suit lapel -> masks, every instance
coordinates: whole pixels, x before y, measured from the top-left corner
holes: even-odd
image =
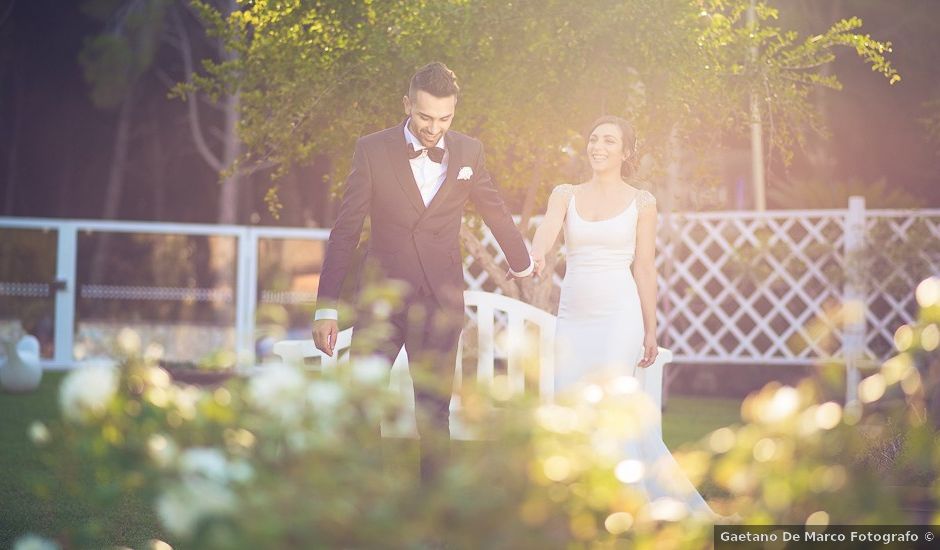
[[[408,159],[403,123],[397,127],[398,131],[391,132],[386,142],[386,148],[393,172],[403,191],[419,214],[423,213],[426,209]]]
[[[455,186],[457,174],[462,162],[460,141],[455,135],[447,132],[444,137],[448,158],[448,166],[445,179],[441,187],[435,195],[428,206],[428,211],[446,200],[446,198]]]

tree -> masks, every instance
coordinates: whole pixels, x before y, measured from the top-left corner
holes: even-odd
[[[116,127],[111,166],[102,214],[103,219],[113,219],[117,214],[122,192],[131,123],[132,109],[136,102],[135,89],[141,76],[151,65],[159,43],[167,0],[147,0],[126,2],[122,0],[91,0],[84,5],[85,13],[105,24],[105,31],[87,39],[79,57],[93,102],[97,107],[108,110],[117,108],[119,113]]]
[[[202,99],[193,83],[196,70],[195,49],[188,24],[184,19],[186,13],[178,7],[170,12],[173,31],[166,36],[166,40],[178,50],[183,65],[185,81],[173,88],[172,95],[186,99],[188,108],[188,120],[191,136],[198,152],[205,162],[220,175],[221,192],[218,203],[217,222],[223,224],[236,224],[239,220],[239,186],[243,184],[243,176],[234,168],[242,149],[242,143],[237,131],[239,111],[240,94],[237,86],[228,93],[212,93],[205,105],[216,108],[222,127],[212,125],[201,110]],[[211,49],[210,57],[201,60],[204,65],[211,66],[216,58],[222,63],[234,61],[238,55],[237,51],[227,46],[224,37],[212,31],[221,28],[220,21],[237,12],[237,0],[217,0],[214,4],[193,2],[200,24],[204,25]],[[190,5],[183,1],[184,6]]]
[[[79,56],[93,103],[99,108],[118,111],[108,181],[102,208],[102,219],[115,219],[119,210],[124,184],[132,120],[132,112],[137,100],[135,93],[139,79],[151,65],[158,47],[167,0],[90,0],[83,5],[83,12],[105,24],[104,32],[87,39]],[[99,240],[93,263],[91,281],[99,281],[111,248],[111,237],[106,233]]]
[[[336,176],[345,173],[355,137],[400,121],[399,99],[412,69],[437,58],[452,66],[461,77],[464,93],[459,105],[459,127],[485,139],[489,167],[506,191],[523,195],[523,227],[568,167],[568,178],[576,178],[582,144],[578,132],[598,115],[613,112],[632,118],[643,138],[643,177],[655,185],[669,178],[675,191],[681,178],[697,185],[708,185],[715,144],[746,129],[750,115],[747,99],[754,90],[761,93],[764,121],[772,129],[770,144],[786,161],[794,145],[805,140],[805,121],[815,116],[810,94],[817,86],[839,88],[837,76],[822,72],[840,46],[850,49],[893,83],[898,77],[886,57],[891,45],[855,32],[862,26],[858,17],[839,20],[824,33],[808,37],[774,26],[778,11],[762,2],[757,8],[758,20],[752,29],[743,19],[748,0],[595,0],[589,8],[561,0],[508,2],[498,0],[422,2],[390,1],[377,10],[368,0],[351,2],[290,0],[274,4],[257,1],[212,22],[238,58],[208,66],[194,83],[210,93],[241,90],[240,129],[247,148],[246,165],[266,161],[282,168],[274,173],[275,182],[293,162],[309,158],[315,151],[335,157]],[[511,282],[491,277],[504,293],[521,297],[551,311],[550,280]],[[468,229],[461,233],[463,242],[493,275],[504,272]],[[674,192],[662,197],[665,209],[670,210]],[[756,46],[756,62],[748,62]]]

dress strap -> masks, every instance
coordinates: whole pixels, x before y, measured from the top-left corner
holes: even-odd
[[[637,210],[641,210],[648,206],[656,204],[656,198],[648,191],[644,189],[640,189],[636,198],[637,206]]]
[[[553,188],[552,195],[557,195],[561,197],[566,205],[566,207],[570,205],[571,199],[574,193],[574,185],[570,184],[561,184]]]

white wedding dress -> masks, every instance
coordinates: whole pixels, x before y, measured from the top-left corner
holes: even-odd
[[[631,270],[636,248],[636,230],[639,211],[655,203],[655,197],[642,189],[624,211],[608,219],[597,221],[584,220],[578,213],[574,186],[566,184],[555,189],[567,198],[567,209],[563,228],[567,252],[567,267],[561,290],[555,341],[555,389],[558,394],[586,380],[613,375],[642,376],[637,365],[643,354],[644,328],[638,292]],[[643,472],[639,479],[629,484],[646,495],[651,504],[672,509],[681,508],[683,513],[713,518],[714,513],[683,473],[662,440],[658,416],[644,429],[637,430],[637,435],[627,439],[623,449],[623,459],[632,461],[633,470]]]

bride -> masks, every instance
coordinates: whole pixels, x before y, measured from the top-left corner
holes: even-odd
[[[578,185],[565,184],[557,186],[550,196],[545,216],[533,239],[532,256],[538,273],[545,264],[545,255],[552,247],[563,227],[567,252],[567,267],[560,298],[555,341],[556,391],[563,391],[582,381],[604,375],[638,375],[637,369],[650,366],[657,357],[656,322],[657,281],[654,260],[655,256],[656,202],[652,194],[632,185],[635,166],[635,131],[625,119],[604,115],[593,124],[586,150],[592,171],[591,179]],[[713,512],[681,471],[663,442],[658,429],[647,429],[629,441],[624,451],[628,458],[640,462],[645,473],[635,485],[653,503],[659,499],[683,503],[690,514],[715,517]]]

